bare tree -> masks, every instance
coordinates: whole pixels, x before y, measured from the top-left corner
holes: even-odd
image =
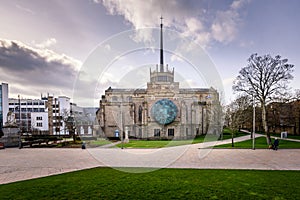
[[[233,137],[234,133],[238,132],[237,131],[237,127],[238,128],[236,125],[235,121],[236,121],[235,119],[236,115],[234,115],[234,112],[231,107],[233,105],[231,104],[227,106],[226,107],[225,117],[226,125],[231,133],[232,143],[232,147],[234,147],[234,142]]]
[[[233,90],[239,92],[245,93],[249,95],[254,97],[261,105],[262,113],[262,122],[263,128],[267,136],[267,143],[270,144],[271,143],[270,136],[268,130],[266,114],[266,105],[268,101],[277,96],[283,96],[288,89],[287,85],[289,80],[293,79],[292,73],[294,65],[287,63],[289,59],[281,59],[281,56],[278,55],[274,58],[269,55],[258,56],[257,54],[252,54],[248,60],[248,64],[240,70],[239,74],[236,79],[233,86]]]
[[[74,144],[76,141],[75,126],[75,122],[74,118],[71,114],[71,111],[67,109],[63,109],[61,112],[62,119],[64,122],[64,133],[65,135],[67,131],[68,133],[68,135],[72,136]]]
[[[250,100],[249,96],[239,96],[231,103],[227,106],[226,116],[230,121],[227,122],[227,125],[232,128],[230,129],[235,129],[237,130],[246,126],[247,128],[247,123],[249,123],[252,119],[252,108],[251,103],[252,105],[251,98]]]
[[[295,89],[294,91],[290,93],[288,97],[289,97],[289,101],[287,102],[291,102],[300,100],[300,89]]]

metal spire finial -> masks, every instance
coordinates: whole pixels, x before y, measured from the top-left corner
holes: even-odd
[[[164,71],[164,67],[163,64],[164,66],[163,55],[163,32],[162,27],[163,29],[163,24],[162,22],[163,18],[162,15],[160,19],[161,19],[160,29],[161,27],[161,36],[160,41],[161,39],[160,44],[160,72],[163,72]]]

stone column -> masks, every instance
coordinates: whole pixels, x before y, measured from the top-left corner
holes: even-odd
[[[124,143],[129,143],[128,131],[128,127],[125,127],[125,136]]]

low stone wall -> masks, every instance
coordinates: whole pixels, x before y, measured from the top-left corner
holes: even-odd
[[[3,143],[4,143],[4,147],[15,147],[19,146],[19,142],[20,138],[19,139],[20,133],[20,129],[17,127],[3,127],[2,130],[4,134],[0,139],[0,142]]]

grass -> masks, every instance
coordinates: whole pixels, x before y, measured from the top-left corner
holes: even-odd
[[[218,138],[216,135],[200,135],[193,139],[185,140],[138,140],[130,139],[129,143],[126,143],[115,145],[120,148],[123,146],[125,148],[159,148],[177,146],[184,145],[193,144],[212,141],[216,141]],[[214,147],[219,148],[252,148],[252,140],[247,140],[247,141],[236,143],[234,147],[231,147],[231,143]],[[84,140],[88,147],[97,147],[112,143],[110,141],[103,139],[99,139],[97,140]],[[280,144],[279,148],[300,148],[300,143],[288,141],[280,140]],[[268,148],[265,138],[257,138],[255,147],[258,148],[264,148],[262,149]],[[230,139],[232,138],[232,134],[230,129],[224,127],[223,134],[223,140]],[[233,134],[234,138],[242,136],[249,135],[249,133],[240,132],[236,132]],[[289,138],[300,139],[300,136],[295,136],[289,135],[288,134]],[[81,148],[81,141],[77,145],[73,145],[74,147]],[[276,136],[280,139],[280,135],[273,135]],[[116,146],[111,146],[114,147]]]
[[[123,147],[128,148],[159,148],[175,146],[191,144],[206,142],[211,141],[215,141],[219,138],[217,136],[213,135],[200,135],[193,139],[185,140],[130,140],[129,143],[125,143],[124,142]],[[122,147],[122,144],[118,144],[117,147]]]
[[[163,169],[147,173],[127,173],[108,168],[95,168],[93,169],[80,171],[42,178],[2,185],[0,187],[1,199],[45,199],[143,199],[243,199],[298,199],[300,195],[300,175],[299,171],[275,171],[253,170],[209,170],[187,169]]]
[[[240,142],[238,142],[234,143],[234,147],[231,146],[231,143],[222,145],[214,146],[214,148],[241,148],[248,149],[252,148],[252,139]],[[285,140],[280,140],[279,138],[279,149],[299,149],[300,147],[300,142],[289,141]],[[266,138],[264,137],[259,137],[255,139],[255,148],[260,149],[264,149],[268,148],[268,146],[266,142]]]
[[[294,135],[288,134],[288,137],[286,138],[293,139],[299,139],[300,141],[300,135]],[[281,134],[273,134],[273,133],[270,135],[276,137],[281,138]]]
[[[227,139],[231,139],[232,137],[232,133],[230,129],[228,128],[224,128],[223,131],[223,140]],[[241,132],[235,132],[233,135],[234,138],[237,137],[248,135],[249,135],[249,133]]]
[[[125,148],[159,148],[184,145],[200,143],[205,142],[214,141],[218,140],[218,136],[207,134],[209,135],[202,135],[195,137],[197,138],[186,140],[130,140],[129,143],[124,143],[123,146]],[[223,140],[228,139],[232,137],[230,130],[226,127],[223,131]],[[234,134],[234,137],[238,137],[246,135],[250,135],[248,133],[238,132]],[[121,148],[123,144],[118,144],[117,147]]]
[[[84,141],[89,147],[97,147],[102,146],[107,144],[111,144],[112,142],[109,141],[104,139],[97,139],[99,140]]]

